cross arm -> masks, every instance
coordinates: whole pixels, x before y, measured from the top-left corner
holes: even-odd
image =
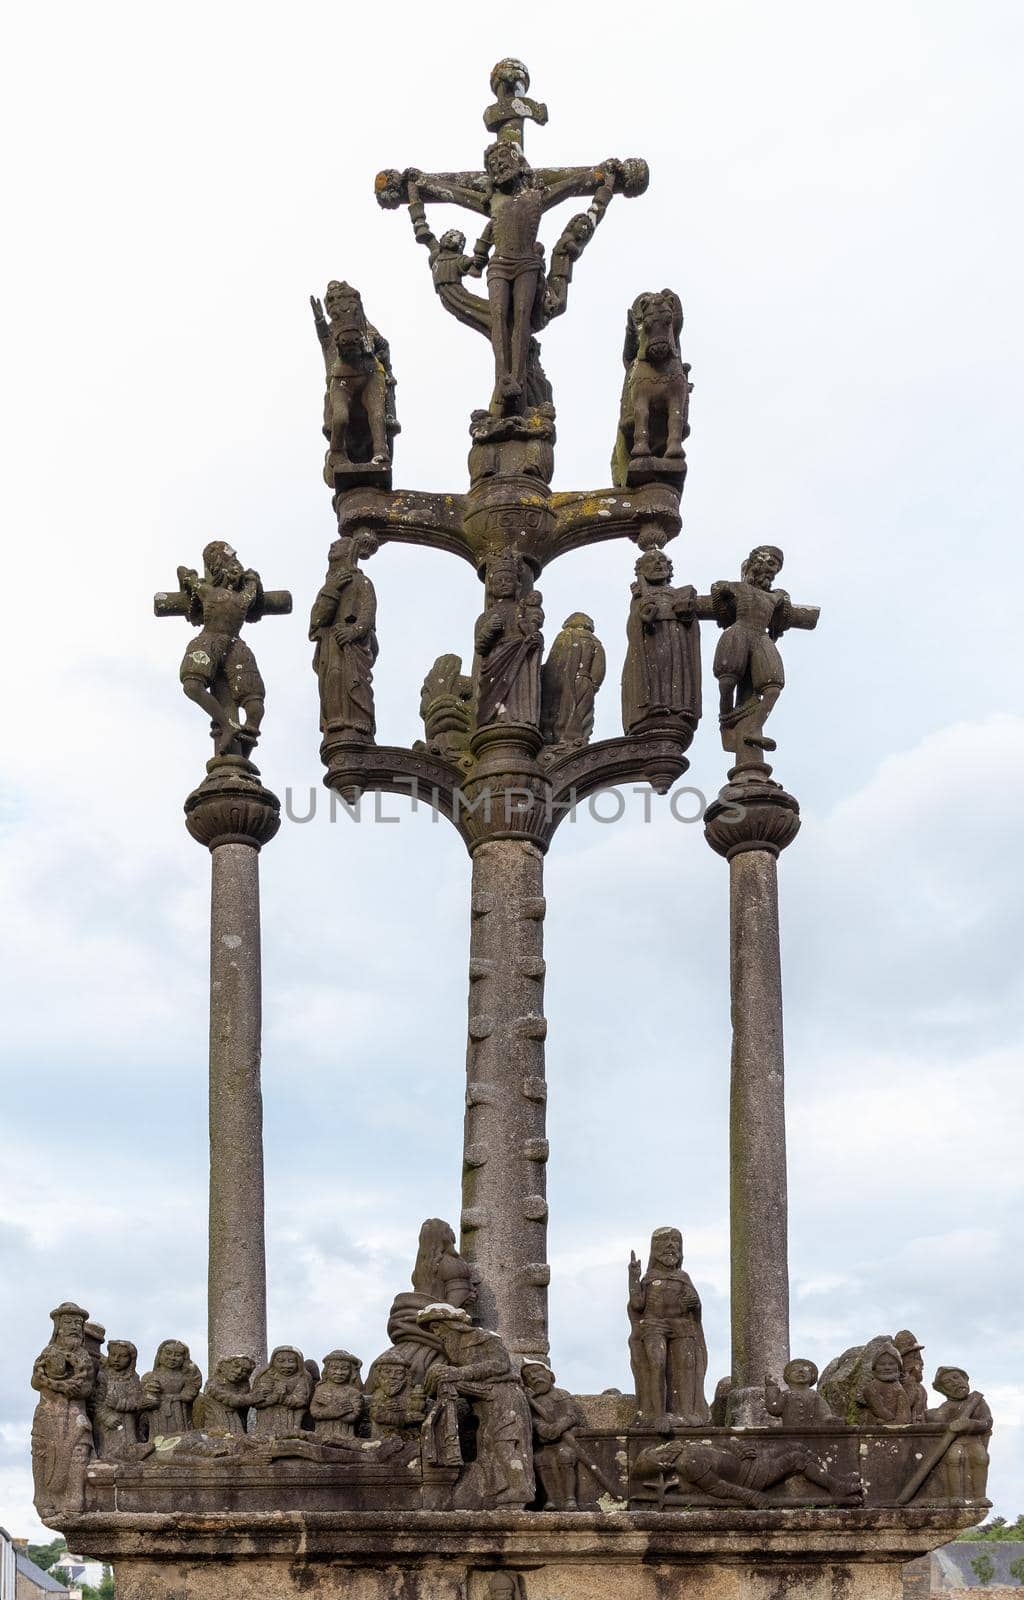
[[[154,594],[154,614],[158,617],[179,616],[190,617],[196,596],[191,589],[183,587],[175,591],[164,591]],[[258,613],[250,616],[248,620],[255,621],[264,615],[289,615],[292,610],[292,596],[290,591],[264,591]]]
[[[489,197],[485,174],[481,172],[424,173],[415,168],[407,168],[404,172],[386,171],[379,174],[374,184],[378,203],[388,210],[409,203],[411,187],[416,198],[423,202],[454,204],[476,212],[487,213],[489,209]]]
[[[816,628],[820,613],[819,607],[797,605],[792,602],[785,591],[778,591],[778,603],[770,632],[776,637],[790,629],[812,630]]]

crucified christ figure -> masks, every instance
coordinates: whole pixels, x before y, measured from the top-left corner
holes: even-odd
[[[516,414],[524,409],[530,334],[546,320],[542,310],[545,287],[544,250],[537,237],[542,215],[564,199],[610,190],[632,196],[645,191],[649,176],[646,163],[637,159],[622,161],[610,159],[598,167],[533,170],[516,140],[501,136],[485,150],[483,172],[427,174],[413,168],[380,172],[374,185],[379,204],[391,210],[408,203],[447,203],[485,215],[489,225],[485,232],[492,245],[487,271],[490,335],[495,357],[495,384],[490,410],[497,415]]]

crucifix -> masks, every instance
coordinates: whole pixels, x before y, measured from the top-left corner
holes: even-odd
[[[816,607],[794,605],[785,591],[771,587],[783,564],[783,553],[776,546],[757,546],[742,564],[740,579],[713,583],[710,594],[693,598],[693,609],[699,619],[716,621],[724,631],[717,645],[713,667],[720,691],[720,724],[723,748],[736,754],[738,768],[762,764],[764,752],[775,750],[775,741],[764,734],[764,726],[785,685],[782,657],[775,642],[787,628],[815,629],[821,611]]]
[[[224,541],[211,541],[203,551],[204,575],[181,565],[177,569],[179,590],[154,595],[154,609],[156,616],[182,616],[201,630],[186,649],[179,673],[184,693],[210,715],[216,757],[235,756],[247,760],[259,737],[265,702],[265,687],[252,652],[240,637],[242,626],[268,615],[290,614],[293,600],[289,591],[264,591],[258,572],[243,568],[233,548]]]
[[[546,120],[546,108],[524,98],[519,91],[528,85],[528,74],[520,62],[504,62],[496,68],[491,80],[499,99],[485,114],[485,124],[499,135],[485,151],[483,171],[425,173],[416,168],[382,171],[374,183],[379,205],[390,210],[405,204],[447,203],[484,215],[489,221],[484,233],[491,249],[486,271],[490,334],[495,360],[495,384],[489,410],[496,416],[521,414],[526,408],[527,363],[531,334],[546,323],[544,250],[537,237],[542,215],[567,197],[595,195],[600,189],[632,197],[644,192],[650,177],[646,162],[636,158],[621,161],[613,158],[593,167],[532,169],[523,152],[523,120],[528,117],[539,122]]]

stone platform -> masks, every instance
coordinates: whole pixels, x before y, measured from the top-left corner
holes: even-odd
[[[86,1554],[114,1562],[119,1600],[318,1600],[340,1595],[356,1600],[579,1600],[865,1600],[900,1600],[903,1564],[951,1540],[984,1515],[979,1508],[725,1510],[720,1507],[679,1512],[391,1512],[90,1513],[64,1523],[69,1543]]]

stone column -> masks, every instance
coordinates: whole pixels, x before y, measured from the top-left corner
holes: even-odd
[[[770,778],[770,767],[732,769],[729,783],[706,812],[705,831],[709,844],[730,862],[730,972],[732,1033],[730,1131],[730,1190],[732,1381],[730,1420],[739,1424],[767,1421],[763,1408],[763,1384],[766,1373],[779,1379],[789,1356],[788,1226],[782,997],[776,860],[780,850],[792,841],[799,827],[798,803]]]
[[[473,853],[469,1011],[461,1253],[478,1268],[482,1279],[477,1314],[483,1325],[498,1330],[513,1353],[544,1359],[547,1355],[547,1288],[550,1277],[546,1249],[546,1086],[544,1062],[543,855],[536,845],[520,838],[500,838],[477,843]]]
[[[208,1297],[208,1371],[225,1355],[245,1354],[262,1364],[267,1356],[263,1143],[262,1139],[260,910],[258,851],[279,827],[279,803],[259,782],[257,770],[239,757],[221,757],[209,763],[210,777],[186,801],[187,825],[192,836],[210,848],[212,868],[210,990],[209,1097],[210,1166]]]

